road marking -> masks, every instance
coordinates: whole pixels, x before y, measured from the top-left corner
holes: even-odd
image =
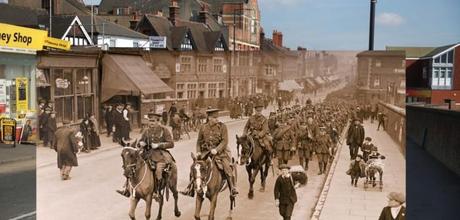
[[[28,213],[18,216],[14,218],[8,219],[11,220],[18,220],[26,218],[32,216],[36,214],[36,211],[34,211],[29,213]]]

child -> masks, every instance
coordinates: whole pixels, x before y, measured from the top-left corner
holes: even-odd
[[[351,176],[351,185],[357,187],[357,182],[360,177],[364,177],[365,175],[365,169],[366,165],[362,159],[363,159],[362,155],[358,154],[355,159],[351,161],[349,169],[346,173]]]
[[[361,151],[363,152],[363,156],[364,162],[367,162],[369,158],[369,153],[370,155],[371,151],[374,146],[371,142],[372,140],[372,138],[368,137],[366,137],[363,144],[362,143]]]

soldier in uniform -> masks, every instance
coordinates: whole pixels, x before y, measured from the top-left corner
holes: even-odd
[[[256,113],[252,116],[250,117],[245,126],[244,130],[243,135],[251,135],[271,157],[273,151],[272,148],[272,139],[268,125],[268,120],[262,114],[263,107],[263,103],[260,102],[256,104],[255,109]]]
[[[197,144],[196,148],[197,152],[197,158],[204,159],[211,155],[215,161],[220,170],[223,170],[226,179],[232,196],[236,196],[238,193],[235,186],[234,179],[233,170],[231,166],[231,152],[228,147],[228,137],[227,128],[225,124],[218,121],[218,109],[208,109],[207,112],[208,117],[208,121],[200,130],[198,134]],[[192,180],[185,191],[180,193],[190,196],[193,196],[193,182]]]
[[[318,175],[325,173],[329,157],[331,154],[331,141],[329,136],[327,135],[325,127],[320,127],[318,136],[317,137],[317,142],[316,140],[317,145],[315,151],[318,159],[319,167],[319,171]]]
[[[313,121],[313,120],[312,116],[308,116],[305,124],[300,127],[299,132],[299,138],[300,144],[298,150],[299,162],[302,167],[306,170],[308,170],[308,165],[311,158],[312,153],[317,133],[317,128]]]
[[[288,162],[291,158],[291,152],[296,150],[294,142],[295,136],[293,131],[292,130],[292,126],[287,122],[282,121],[284,122],[281,122],[279,127],[275,130],[274,137],[275,142],[276,156],[278,159],[278,164],[287,164]]]
[[[276,121],[277,123],[277,117],[275,112],[271,112],[268,120],[268,124],[269,130],[271,135],[273,135],[274,132],[277,127]]]
[[[163,173],[171,170],[171,167],[175,166],[175,161],[168,149],[172,149],[174,147],[174,143],[170,132],[165,126],[161,125],[160,118],[161,120],[162,115],[158,114],[152,114],[152,117],[149,122],[149,127],[144,131],[138,145],[142,147],[141,157],[149,164],[151,169],[154,171],[156,179],[156,189],[154,189],[154,193],[153,197],[158,200],[160,193],[160,191],[163,187],[166,181],[163,177]],[[127,197],[131,195],[127,187],[127,183],[126,181],[124,190],[117,190],[117,192]]]

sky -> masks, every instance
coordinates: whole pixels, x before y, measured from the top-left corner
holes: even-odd
[[[273,29],[283,32],[284,46],[295,49],[299,46],[314,50],[364,50],[368,49],[369,17],[370,0],[258,0],[261,13],[261,22],[267,37],[271,36]],[[378,0],[376,7],[375,49],[385,49],[385,46],[441,46],[460,42],[460,0]],[[84,0],[88,3],[92,1],[97,5],[101,0]]]
[[[314,50],[366,50],[368,46],[370,0],[259,0],[259,6],[261,13],[261,22],[267,37],[271,36],[273,29],[283,32],[284,45],[293,49],[299,46]],[[385,49],[385,46],[439,46],[456,43],[460,43],[460,0],[378,0],[376,7],[375,49]]]

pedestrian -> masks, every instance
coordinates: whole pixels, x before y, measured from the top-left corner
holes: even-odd
[[[82,141],[83,143],[83,145],[82,152],[90,153],[90,150],[94,149],[93,144],[92,138],[91,137],[92,127],[93,127],[91,122],[90,122],[89,118],[85,117],[80,124],[80,131],[83,137]]]
[[[278,167],[281,171],[281,174],[277,178],[276,183],[275,181],[274,191],[275,203],[279,210],[280,215],[283,217],[283,220],[290,220],[293,212],[294,206],[297,201],[297,196],[295,188],[294,181],[289,171],[290,167],[286,164],[282,164]]]
[[[44,143],[45,147],[50,147],[51,149],[53,145],[54,147],[55,137],[55,133],[57,129],[56,116],[56,111],[55,113],[54,111],[50,113],[50,117],[47,119],[46,124],[46,140]]]
[[[176,102],[173,102],[168,112],[169,116],[169,125],[172,126],[172,119],[177,112]]]
[[[377,116],[378,120],[378,125],[377,132],[379,129],[381,125],[384,131],[385,129],[385,119],[386,115],[382,112],[379,112]]]
[[[70,180],[70,172],[73,166],[78,166],[77,154],[79,150],[83,145],[81,132],[75,131],[69,126],[70,122],[66,120],[63,121],[63,126],[59,128],[56,132],[56,140],[53,147],[57,154],[57,164],[60,171],[62,181],[63,180]]]
[[[107,133],[107,137],[110,137],[111,133],[113,132],[114,118],[113,106],[112,105],[108,105],[105,112],[104,118],[106,125]]]
[[[27,142],[29,138],[32,134],[31,120],[27,120],[22,129],[22,133],[21,142]]]
[[[363,156],[364,162],[367,162],[369,158],[369,156],[374,145],[371,143],[372,139],[373,138],[367,137],[366,137],[363,144],[362,143],[361,151],[363,152]]]
[[[131,125],[130,114],[132,110],[131,104],[129,103],[127,103],[124,108],[123,111],[123,129],[121,135],[122,133],[122,138],[123,138],[128,141],[130,141],[131,140],[129,135],[131,130]]]
[[[353,125],[350,126],[347,132],[347,142],[346,142],[349,147],[350,153],[350,158],[353,159],[355,158],[358,152],[358,149],[361,147],[364,140],[364,134],[365,134],[363,126],[361,124],[359,119],[355,118],[353,121]]]
[[[357,182],[359,178],[364,177],[365,177],[365,169],[366,165],[364,161],[363,160],[363,156],[362,156],[358,154],[355,159],[350,162],[349,170],[346,173],[346,174],[351,176],[351,185],[357,187]]]
[[[114,133],[113,134],[113,142],[119,143],[122,139],[122,131],[124,126],[123,121],[123,105],[120,103],[119,102],[116,106],[116,108],[113,112],[113,122],[115,129]]]
[[[92,132],[90,133],[90,137],[93,143],[93,145],[95,148],[96,149],[100,147],[101,145],[99,127],[99,125],[95,116],[94,113],[88,114],[89,116],[89,121],[91,122],[92,126]]]
[[[405,206],[402,205],[405,203],[405,198],[404,194],[396,192],[390,192],[387,197],[388,199],[388,206],[384,207],[379,217],[379,220],[405,220],[406,210]]]
[[[181,124],[182,121],[179,115],[180,114],[174,113],[171,116],[170,126],[172,127],[173,139],[175,141],[176,141],[180,140]]]

